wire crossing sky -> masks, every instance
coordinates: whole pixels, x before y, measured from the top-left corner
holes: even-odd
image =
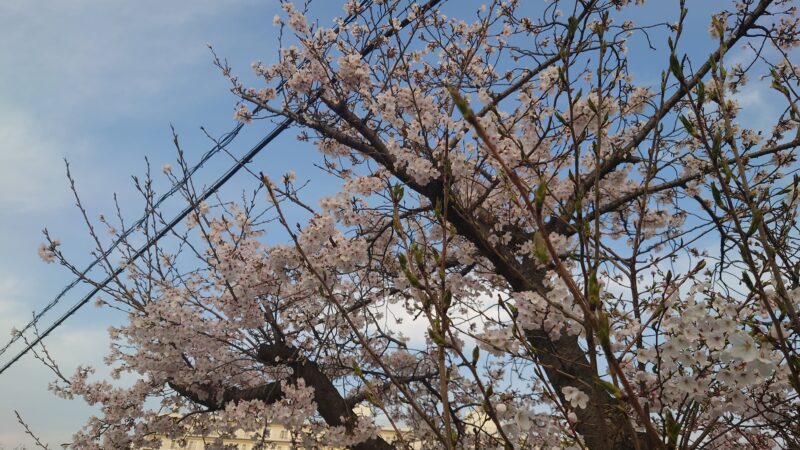
[[[166,235],[202,202],[210,198],[229,180],[271,142],[291,125],[292,119],[286,119],[277,126],[197,198],[176,216],[126,262],[131,262],[137,259],[160,239]],[[242,129],[243,124],[239,122],[234,129],[224,135],[183,177],[153,203],[152,209],[126,229],[100,256],[90,263],[81,273],[88,274],[99,263],[109,257],[116,248],[150,219],[164,202],[187,185],[192,176],[212,157],[232,142]],[[66,320],[86,304],[110,282],[126,270],[122,263],[105,280],[95,287],[76,304],[27,344],[25,348],[0,368],[0,375],[39,343]],[[61,291],[57,296],[17,333],[13,334],[9,342],[0,349],[0,356],[29,330],[73,288],[82,280],[77,277]],[[363,0],[359,10],[368,7],[371,1]],[[434,6],[440,0],[434,0],[427,3],[426,8]],[[349,23],[356,17],[352,15],[345,18],[344,23]],[[369,53],[374,47],[364,48],[363,54]],[[277,90],[280,94],[285,86],[282,82]],[[395,30],[388,30],[385,36],[390,36]],[[409,21],[404,21],[401,26],[407,25]]]
[[[44,72],[22,76],[25,70],[33,71],[54,61],[44,55],[63,54],[59,46],[68,43],[72,44],[75,65],[61,64],[73,90],[61,89],[62,97],[49,93],[50,111],[64,111],[57,119],[63,122],[85,120],[106,133],[89,132],[115,144],[85,143],[75,146],[76,139],[65,131],[60,135],[48,132],[46,145],[36,147],[31,133],[19,133],[33,128],[24,122],[12,133],[0,129],[0,142],[3,146],[1,160],[23,168],[35,162],[47,177],[36,177],[38,191],[32,191],[27,204],[18,206],[21,211],[36,208],[37,199],[44,206],[28,214],[31,225],[16,224],[30,231],[26,246],[17,252],[28,258],[29,274],[42,270],[41,262],[35,259],[35,242],[42,241],[37,229],[63,219],[52,219],[60,214],[72,212],[63,180],[62,157],[71,160],[79,185],[91,179],[81,167],[91,161],[91,174],[101,174],[105,179],[99,183],[119,192],[126,186],[117,182],[136,171],[129,168],[146,158],[156,161],[171,160],[173,149],[152,153],[141,148],[165,149],[169,140],[165,132],[170,122],[179,130],[195,128],[209,119],[198,115],[196,111],[211,111],[211,122],[227,122],[234,103],[217,69],[212,66],[206,42],[211,43],[220,54],[244,68],[263,51],[257,44],[243,52],[239,45],[240,41],[263,42],[260,38],[253,38],[254,33],[274,38],[275,29],[265,24],[280,9],[277,1],[265,7],[261,4],[258,15],[249,10],[256,2],[241,0],[222,7],[215,2],[195,1],[188,5],[177,5],[167,8],[159,4],[143,5],[160,14],[148,14],[128,8],[114,10],[103,5],[87,4],[85,9],[55,6],[44,1],[39,15],[29,14],[27,5],[7,3],[0,7],[7,19],[17,18],[16,23],[5,26],[6,42],[18,42],[20,51],[3,55],[9,61],[19,60],[20,71],[0,72],[0,77],[7,80],[6,86],[15,85],[24,87],[13,92],[2,90],[0,94],[6,104],[27,103],[27,99],[42,95],[59,80],[46,79],[38,83],[43,89],[27,89],[23,81],[34,80]],[[247,145],[257,132],[242,130],[242,125],[237,122],[229,132],[218,134],[222,136],[175,185],[166,186],[154,205],[163,212],[176,207],[174,195],[191,176],[209,178],[209,174],[222,173],[205,192],[208,197],[227,182],[234,191],[246,185],[229,181],[244,163],[251,161],[258,151],[280,135],[289,124],[283,123],[251,146],[250,150],[230,167],[214,156],[234,145],[234,139]],[[143,65],[152,64],[165,69],[148,74],[151,80],[140,89],[162,97],[191,99],[186,106],[177,103],[171,108],[158,108],[164,114],[153,114],[150,105],[139,103],[146,95],[117,96],[119,102],[127,101],[128,109],[124,111],[104,112],[95,120],[92,113],[103,109],[93,105],[96,96],[77,97],[69,94],[80,90],[119,91],[106,80],[130,80],[143,73],[128,69],[129,76],[122,78],[111,68],[122,54],[138,55]],[[0,280],[0,329],[9,330],[23,322],[22,332],[30,332],[34,325],[38,326],[48,312],[58,312],[63,300],[81,284],[79,278],[65,279],[64,270],[54,276],[40,275],[33,278],[49,277],[50,282],[64,286],[49,302],[26,320],[23,311],[38,303],[35,299],[47,291],[19,291],[22,276]],[[51,393],[37,389],[45,386],[50,377],[39,364],[31,360],[20,366],[28,375],[24,375],[25,389],[12,389],[19,382],[20,370],[8,370],[38,341],[33,341],[2,366],[1,390],[11,389],[5,397],[12,405],[14,397],[23,391],[36,393],[25,397],[37,404],[58,402]],[[112,255],[119,244],[156,213],[155,209],[146,213],[122,231],[120,238],[110,243],[102,254],[86,262],[84,273],[91,272],[103,258]],[[84,20],[92,24],[105,24],[104,32],[115,37],[124,24],[130,28],[129,34],[137,37],[131,40],[106,38],[106,47],[101,47],[85,29]],[[13,416],[1,416],[0,445],[15,445],[25,440]],[[87,303],[103,286],[97,286],[82,295],[81,299],[64,312],[40,334],[43,339]],[[58,424],[47,420],[48,414],[33,419],[44,419],[51,431],[45,433],[65,439],[80,424],[80,420],[60,420]],[[107,339],[102,330],[109,322],[118,319],[106,317],[97,321],[90,319],[93,336],[90,340],[94,347]],[[166,81],[180,87],[199,72],[204,76],[182,95],[180,88],[170,88],[172,94],[163,93],[167,87],[158,87]],[[63,230],[53,230],[68,243],[85,239],[84,231],[78,226],[65,235]],[[83,200],[94,206],[98,204],[96,191],[108,201],[107,190],[95,184]],[[196,107],[198,97],[192,91],[198,86],[216,85],[204,88],[213,104]],[[25,41],[29,27],[40,27],[53,31],[53,35]],[[21,161],[11,150],[24,145],[39,153]],[[342,9],[325,7],[316,14],[322,21],[342,14]],[[163,236],[190,211],[193,205],[186,206],[158,235]],[[184,145],[195,147],[207,145],[206,136],[189,136],[183,140]],[[85,319],[75,319],[73,326],[65,333],[87,334]],[[15,332],[0,350],[0,355],[6,354],[23,335]],[[50,346],[58,349],[62,345],[68,345],[63,332],[55,336]],[[149,119],[144,128],[135,111],[147,112]],[[119,196],[124,202],[135,197],[135,193],[122,191]],[[17,121],[33,116],[20,109],[16,109]],[[84,115],[66,113],[67,109],[80,110],[76,105],[84,107]],[[78,359],[74,362],[97,364],[97,358]],[[32,371],[40,373],[38,387],[29,375]],[[115,149],[98,156],[94,147]],[[84,123],[64,128],[90,130]],[[91,80],[91,72],[105,75],[102,80]],[[13,198],[0,199],[0,205],[13,204]],[[67,153],[63,143],[78,149]],[[26,183],[16,182],[14,189],[27,187]],[[68,368],[73,364],[69,359],[61,359]],[[158,239],[153,239],[142,246],[141,251]],[[173,43],[166,53],[163,42]],[[433,0],[426,5],[432,7],[441,1]],[[61,405],[73,411],[76,405]],[[23,48],[27,48],[27,55],[21,58]],[[50,406],[49,410],[57,412],[60,408]],[[370,4],[372,0],[363,0],[363,6]],[[87,411],[85,406],[77,405],[79,410]],[[161,133],[146,130],[156,127]],[[368,47],[363,50],[369,53],[374,48]],[[15,179],[10,172],[7,181]],[[100,209],[108,209],[113,205],[108,204]],[[128,85],[137,87],[135,80]],[[205,25],[212,20],[215,26]],[[47,185],[48,191],[39,192]],[[186,47],[193,47],[187,54]],[[3,111],[3,117],[11,113]],[[56,198],[57,205],[50,204]]]
[[[171,2],[170,6],[148,0],[129,6],[112,5],[100,0],[89,0],[68,4],[43,0],[28,2],[12,0],[0,6],[0,38],[9,44],[0,50],[0,156],[0,206],[7,220],[0,222],[0,247],[5,250],[0,266],[0,331],[27,322],[26,331],[48,311],[60,316],[43,334],[64,323],[48,340],[58,358],[70,372],[77,364],[98,364],[107,344],[105,328],[121,319],[107,312],[87,311],[71,316],[100,290],[92,288],[87,295],[63,268],[43,266],[35,255],[42,226],[48,226],[72,255],[92,247],[68,197],[61,159],[69,158],[91,211],[113,211],[109,191],[118,192],[127,214],[137,210],[140,202],[126,179],[131,173],[141,173],[144,156],[159,164],[174,159],[168,124],[173,121],[189,151],[189,158],[204,151],[188,175],[210,185],[203,191],[210,195],[224,184],[226,194],[252,188],[252,181],[232,178],[242,165],[212,156],[227,146],[245,162],[253,160],[267,131],[257,124],[243,129],[238,124],[227,135],[235,101],[205,47],[207,41],[242,74],[253,60],[274,58],[277,31],[268,24],[279,9],[278,2],[197,0]],[[29,357],[14,364],[20,354],[1,368],[0,393],[7,407],[0,414],[0,446],[12,447],[25,441],[10,412],[15,407],[50,439],[66,439],[90,411],[86,406],[57,400],[44,388],[53,377]],[[299,144],[289,132],[273,136],[269,164],[258,165],[273,174],[291,167]],[[755,88],[740,101],[755,122],[775,114],[768,100]],[[171,223],[177,223],[192,208],[173,195],[178,186],[163,185],[157,203],[164,211],[181,211]],[[312,15],[322,22],[342,14],[341,2],[312,2]],[[224,136],[210,150],[204,133],[193,132],[202,124],[211,124],[212,134]],[[64,310],[67,291],[83,300]],[[123,230],[125,237],[148,219],[146,215]],[[88,255],[80,266],[92,269],[99,259]],[[707,22],[700,21],[692,33],[706,35]],[[19,338],[14,336],[0,351],[3,356]],[[465,3],[443,5],[443,10],[465,7]],[[118,243],[109,243],[105,256],[111,255]],[[46,297],[55,299],[43,307],[39,306]],[[302,179],[311,177],[311,172],[297,174]],[[313,188],[324,193],[324,183]],[[31,319],[30,309],[40,310]],[[664,10],[666,18],[675,12]],[[641,78],[658,76],[642,73]]]

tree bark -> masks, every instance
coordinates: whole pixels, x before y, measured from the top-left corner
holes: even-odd
[[[314,389],[314,400],[317,405],[317,411],[329,426],[344,426],[352,431],[357,419],[351,408],[328,377],[315,362],[298,355],[296,350],[282,344],[261,345],[258,351],[258,357],[264,364],[274,365],[277,357],[281,364],[288,364],[294,371],[290,379],[295,382],[302,378],[306,385]],[[285,397],[280,382],[270,382],[260,386],[242,389],[233,387],[223,388],[210,385],[200,385],[184,386],[171,382],[169,384],[175,391],[212,411],[223,409],[228,403],[241,401],[260,400],[268,404],[274,403]],[[350,447],[355,450],[393,450],[394,446],[379,436],[377,436]]]

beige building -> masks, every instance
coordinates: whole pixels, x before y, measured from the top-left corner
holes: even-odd
[[[286,450],[303,449],[302,445],[297,445],[291,430],[279,424],[271,424],[266,429],[263,441],[258,442],[264,444],[264,448],[271,450]],[[191,435],[184,438],[185,442],[178,442],[165,438],[161,438],[161,446],[154,449],[141,449],[145,450],[204,450],[206,445],[212,443],[216,436]],[[493,423],[489,421],[485,414],[473,412],[466,419],[468,429],[472,432],[479,428],[483,433],[496,434],[496,428]],[[237,432],[234,437],[222,440],[225,445],[236,445],[236,450],[252,450],[255,444],[251,434],[243,432]],[[386,441],[391,443],[397,440],[398,435],[394,428],[388,426],[380,427],[378,434]],[[356,415],[371,415],[368,408],[357,408]],[[410,448],[421,449],[420,442],[410,444]],[[315,449],[334,450],[340,449],[332,447],[314,447]],[[408,429],[401,429],[401,434],[406,434]]]
[[[273,425],[268,428],[268,432],[263,441],[266,448],[277,450],[288,450],[302,447],[297,446],[293,443],[292,434],[289,430],[279,425]],[[186,439],[186,445],[182,446],[177,442],[164,438],[161,441],[161,446],[157,450],[204,450],[206,443],[210,444],[214,440],[214,436],[188,436]],[[227,445],[236,445],[236,450],[249,450],[253,448],[254,442],[251,436],[245,433],[237,433],[237,436],[231,439],[225,439],[223,442]],[[390,442],[395,441],[396,434],[392,428],[383,428],[380,432],[381,437]]]
[[[263,440],[257,441],[264,444],[265,449],[276,450],[289,450],[303,447],[297,445],[291,430],[280,424],[271,424],[266,427]],[[206,445],[213,442],[216,436],[189,435],[181,442],[171,440],[165,437],[161,439],[161,446],[154,450],[203,450]],[[227,445],[236,445],[237,450],[251,450],[256,442],[250,433],[236,432],[234,437],[222,440]],[[394,442],[397,438],[397,433],[393,427],[381,427],[378,433],[386,442]],[[368,408],[358,408],[356,413],[360,415],[370,415]],[[320,447],[326,449],[335,450],[331,447]]]
[[[286,450],[302,448],[294,444],[293,437],[291,431],[281,425],[275,424],[268,427],[264,439],[265,448],[276,450]],[[180,443],[166,438],[162,438],[161,445],[157,450],[204,450],[206,443],[210,444],[214,440],[214,436],[187,436],[185,446],[181,446]],[[236,445],[237,450],[250,450],[254,447],[254,442],[249,434],[241,432],[236,434],[235,438],[228,438],[223,440],[226,445]],[[396,432],[390,427],[383,427],[379,432],[380,436],[390,443],[396,439]]]

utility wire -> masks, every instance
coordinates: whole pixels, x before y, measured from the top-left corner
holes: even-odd
[[[141,217],[121,233],[117,239],[100,255],[83,270],[82,274],[86,275],[98,264],[110,256],[112,252],[136,230],[143,226],[149,218],[162,204],[186,185],[194,174],[210,159],[229,144],[236,138],[245,124],[239,122],[233,129],[216,141],[214,146],[204,154],[198,162],[185,173],[181,180],[176,183],[153,203],[151,208]],[[37,313],[33,317],[22,329],[15,333],[9,341],[0,350],[0,357],[29,330],[71,290],[80,283],[83,277],[77,277],[60,291],[55,298]],[[374,0],[364,0],[357,11],[364,11]],[[351,14],[343,22],[347,25],[357,18],[357,14]],[[279,95],[286,85],[284,80],[275,89]],[[260,106],[254,109],[253,114],[257,113],[261,110]],[[303,61],[300,65],[301,67],[307,62]],[[338,26],[333,29],[338,32]]]
[[[156,200],[149,211],[121,233],[119,237],[96,259],[85,268],[82,273],[87,274],[101,261],[108,256],[137,229],[143,225],[146,221],[161,205],[165,201],[174,194],[189,181],[189,178],[223,147],[231,142],[239,133],[243,124],[240,123],[232,130],[224,135],[214,147],[204,154],[198,163],[187,171],[184,177]],[[20,330],[0,350],[0,355],[4,354],[8,349],[12,345],[50,310],[72,289],[83,279],[79,276],[63,288],[54,299],[43,308]]]
[[[154,236],[138,249],[126,263],[135,261],[160,239],[166,235],[201,203],[212,196],[229,180],[261,151],[291,125],[294,121],[290,118],[286,118],[260,141],[243,157],[230,168],[212,185],[193,201]],[[65,321],[74,314],[115,278],[124,272],[126,264],[121,264],[101,282],[46,329],[32,340],[29,344],[0,369],[0,375],[13,365]],[[0,350],[0,356],[20,337],[24,331],[32,327],[46,311],[52,308],[64,294],[80,282],[80,277],[71,283],[27,325],[24,330],[16,333],[11,342]],[[200,162],[205,162],[211,155],[223,149],[242,129],[243,124],[239,124],[209,151]],[[386,38],[395,34],[407,26],[412,20],[405,17],[397,27],[391,27],[380,36]],[[154,205],[152,210],[125,231],[125,237],[155,212],[155,207],[167,198],[163,196]],[[374,51],[380,43],[374,40],[360,52],[362,57]],[[430,0],[420,9],[423,14],[438,5],[443,0]],[[123,241],[122,236],[103,254],[106,256]],[[372,0],[363,0],[357,12],[362,12],[372,1]],[[83,273],[85,274],[102,259],[98,257]],[[357,13],[349,16],[344,23],[349,23],[357,18]],[[201,163],[190,169],[191,174],[198,170]],[[181,180],[182,185],[188,182],[189,174]],[[169,192],[177,192],[179,188],[173,187]],[[278,88],[283,89],[285,83],[281,82]],[[261,109],[256,107],[254,113]],[[339,30],[338,25],[334,30]]]

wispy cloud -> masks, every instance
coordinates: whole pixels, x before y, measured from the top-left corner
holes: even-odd
[[[22,213],[37,212],[66,205],[68,198],[63,177],[63,163],[54,142],[44,134],[41,125],[28,117],[19,114],[13,115],[0,111],[0,206],[9,216]]]
[[[134,2],[113,0],[0,0],[0,115],[0,202],[3,257],[0,263],[0,344],[5,344],[10,328],[27,324],[32,310],[53,296],[63,279],[53,276],[54,267],[32,267],[40,228],[47,225],[70,246],[69,236],[83,236],[80,219],[70,214],[73,202],[64,177],[63,157],[69,157],[89,213],[108,209],[109,191],[119,191],[124,201],[132,192],[126,177],[141,167],[132,168],[157,141],[169,145],[167,126],[170,120],[183,119],[196,126],[202,123],[191,111],[198,99],[226,93],[224,81],[213,68],[205,43],[224,41],[229,50],[236,43],[249,42],[250,48],[240,53],[251,53],[254,39],[240,24],[258,12],[266,18],[260,26],[267,29],[277,1],[265,3],[257,0],[142,0]],[[0,377],[0,447],[13,448],[19,444],[30,444],[12,414],[16,408],[56,448],[82,426],[92,409],[80,400],[60,400],[46,389],[54,375],[32,358],[26,357]],[[108,342],[106,327],[116,319],[103,312],[82,311],[79,317],[65,324],[46,340],[49,347],[68,373],[79,364],[101,366]],[[164,136],[153,136],[153,129],[165,129]],[[230,121],[230,112],[226,109],[223,116]],[[218,80],[212,91],[208,85]]]
[[[21,360],[0,378],[0,396],[3,400],[0,410],[0,447],[14,448],[18,445],[31,443],[17,423],[13,411],[17,409],[33,429],[56,448],[82,426],[95,409],[82,402],[58,399],[45,388],[54,379],[54,375],[41,363],[30,357]],[[108,342],[105,326],[86,326],[76,327],[68,326],[58,332],[48,340],[48,349],[65,372],[69,374],[79,365],[102,365],[102,356],[106,353]],[[4,276],[0,278],[0,330],[6,331],[27,321],[29,312],[26,306],[14,300],[23,297],[25,286],[17,279]],[[0,343],[4,344],[10,336],[3,334],[0,338]],[[7,361],[8,354],[3,356],[3,362]]]

